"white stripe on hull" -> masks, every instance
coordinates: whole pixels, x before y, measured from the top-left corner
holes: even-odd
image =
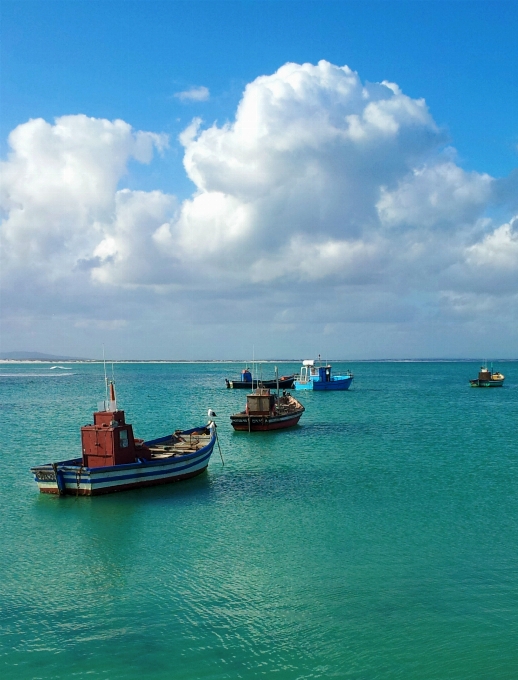
[[[79,465],[68,465],[64,463],[59,464],[59,472],[63,477],[66,493],[73,494],[90,495],[112,489],[138,487],[171,482],[194,476],[203,472],[206,468],[213,450],[215,439],[211,444],[195,454],[189,454],[173,460],[155,461],[143,461],[136,463],[107,468],[83,468]],[[35,478],[41,493],[59,493],[58,483],[51,465],[48,470],[45,465],[45,470],[34,469]]]

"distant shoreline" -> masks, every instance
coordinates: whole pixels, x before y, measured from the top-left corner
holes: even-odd
[[[257,359],[254,361],[232,360],[119,360],[106,359],[106,364],[230,364],[264,364],[287,363],[301,364],[301,359]],[[437,363],[485,363],[479,358],[454,359],[444,358],[439,359],[429,358],[422,359],[327,359],[322,361],[326,363]],[[0,359],[0,364],[9,365],[22,364],[49,364],[53,365],[60,364],[104,364],[102,359],[94,360],[24,359]],[[517,362],[518,359],[508,359],[494,359],[489,363],[508,363]]]

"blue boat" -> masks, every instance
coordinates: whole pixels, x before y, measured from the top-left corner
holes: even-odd
[[[332,375],[332,366],[328,364],[316,366],[314,360],[304,360],[299,376],[295,379],[294,386],[296,390],[312,390],[317,391],[340,390],[345,390],[349,389],[354,377],[349,371],[343,375]]]

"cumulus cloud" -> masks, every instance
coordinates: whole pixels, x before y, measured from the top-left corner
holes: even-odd
[[[490,231],[481,239],[466,247],[461,257],[453,269],[454,281],[458,290],[497,295],[518,295],[518,216]]]
[[[96,260],[96,265],[92,270],[92,279],[100,284],[133,285],[154,285],[164,282],[163,268],[170,272],[172,268],[171,260],[164,264],[161,254],[155,246],[154,235],[160,228],[166,218],[173,213],[176,203],[174,197],[158,191],[147,192],[124,190],[116,192],[113,220],[103,225],[104,238],[98,242],[92,254]],[[165,277],[165,282],[170,283],[171,273]]]
[[[499,227],[487,235],[482,241],[471,246],[467,250],[466,262],[471,265],[486,267],[486,266],[518,272],[518,217],[515,217],[512,221]]]
[[[146,294],[146,304],[169,299],[186,312],[196,300],[205,321],[213,314],[222,318],[251,308],[286,331],[295,332],[300,314],[311,310],[331,335],[338,324],[354,317],[359,322],[410,323],[424,317],[461,318],[460,309],[479,314],[489,298],[506,297],[508,309],[514,309],[518,263],[517,217],[510,213],[505,221],[494,221],[490,207],[513,208],[515,179],[496,180],[484,173],[465,171],[459,166],[446,134],[436,125],[424,100],[407,97],[394,82],[363,83],[357,72],[322,61],[317,64],[286,64],[270,76],[261,76],[247,85],[233,121],[206,127],[196,117],[180,136],[186,173],[196,188],[191,197],[179,204],[174,196],[160,191],[139,191],[119,188],[131,159],[149,164],[155,152],[165,153],[168,141],[165,135],[133,130],[127,123],[67,115],[51,123],[35,119],[17,127],[8,138],[12,150],[2,166],[3,268],[11,282],[21,275],[40,282],[79,282],[99,290],[128,290],[135,296]],[[181,100],[206,100],[210,95],[205,87],[176,94]],[[322,312],[322,296],[329,301]]]
[[[410,99],[393,82],[362,83],[357,73],[322,61],[316,65],[287,64],[270,76],[261,76],[247,86],[233,122],[204,129],[198,118],[181,134],[186,172],[198,189],[192,198],[183,203],[177,220],[161,228],[161,244],[171,252],[191,253],[197,259],[209,256],[220,265],[223,279],[233,261],[249,261],[242,275],[245,281],[259,283],[279,281],[316,282],[325,285],[375,281],[388,287],[438,287],[439,275],[464,257],[464,249],[477,238],[482,239],[495,227],[482,216],[494,193],[494,180],[486,174],[465,171],[456,164],[453,149],[444,148],[447,138],[434,122],[423,99]],[[204,251],[194,247],[203,242]]]
[[[470,224],[479,216],[491,197],[493,180],[490,176],[473,172],[467,173],[452,162],[438,162],[415,169],[400,181],[395,189],[391,191],[384,186],[380,186],[380,198],[377,204],[378,213],[382,224],[388,227],[395,227],[436,229],[440,228],[453,229],[463,225]]]
[[[169,143],[165,135],[132,130],[131,126],[120,119],[112,122],[78,115],[61,117],[51,124],[37,118],[17,127],[9,137],[11,152],[1,167],[0,201],[5,217],[2,223],[3,272],[27,269],[32,272],[41,271],[43,276],[52,279],[68,276],[75,267],[88,268],[88,263],[101,264],[107,260],[108,239],[121,233],[121,218],[126,224],[126,230],[130,232],[135,220],[129,213],[128,202],[138,216],[139,226],[126,236],[134,248],[142,237],[142,229],[146,224],[144,205],[160,202],[164,211],[171,198],[157,198],[156,193],[117,191],[118,183],[125,174],[130,159],[149,164],[155,149],[162,153]],[[122,248],[121,244],[111,255],[120,259],[119,252]],[[133,200],[129,200],[128,193],[132,193]],[[156,207],[147,210],[156,213]]]
[[[277,276],[285,276],[288,267],[294,275],[298,267],[285,257],[302,237],[314,259],[310,278],[325,275],[329,262],[329,243],[348,249],[351,243],[365,238],[367,250],[373,253],[378,219],[376,205],[382,185],[390,186],[413,168],[416,158],[421,158],[443,141],[443,134],[437,129],[422,100],[412,100],[389,83],[363,85],[358,76],[347,67],[339,68],[321,61],[317,66],[287,64],[272,76],[261,77],[247,86],[233,123],[200,131],[200,121],[195,120],[180,139],[185,147],[184,167],[199,191],[183,204],[179,218],[171,228],[171,239],[182,248],[190,248],[194,242],[209,242],[210,251],[225,262],[248,255],[259,261],[268,258],[278,259]],[[307,266],[300,260],[299,275],[308,276]]]
[[[176,93],[174,96],[183,102],[190,101],[200,102],[201,101],[208,101],[210,97],[210,93],[208,88],[204,86],[200,86],[196,87],[193,87],[187,90]]]

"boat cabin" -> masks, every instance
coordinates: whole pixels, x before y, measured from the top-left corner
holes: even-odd
[[[247,395],[246,412],[250,415],[269,415],[274,409],[276,399],[275,395],[270,393],[270,389],[264,388],[258,388],[254,393]]]
[[[241,380],[242,382],[251,383],[252,381],[252,376],[251,372],[249,368],[245,368],[241,373]]]
[[[331,381],[331,365],[319,366],[315,366],[315,360],[304,360],[301,368],[299,380],[300,383],[309,383],[310,381],[329,382]]]
[[[117,409],[114,385],[110,383],[110,399],[101,402],[98,406],[98,411],[94,413],[94,423],[81,427],[82,455],[82,465],[89,468],[104,467],[132,463],[136,461],[136,452],[135,441],[131,424],[126,424],[124,411]]]
[[[481,367],[481,368],[478,374],[478,380],[487,381],[492,379],[492,375],[491,371],[486,368],[488,367]]]

